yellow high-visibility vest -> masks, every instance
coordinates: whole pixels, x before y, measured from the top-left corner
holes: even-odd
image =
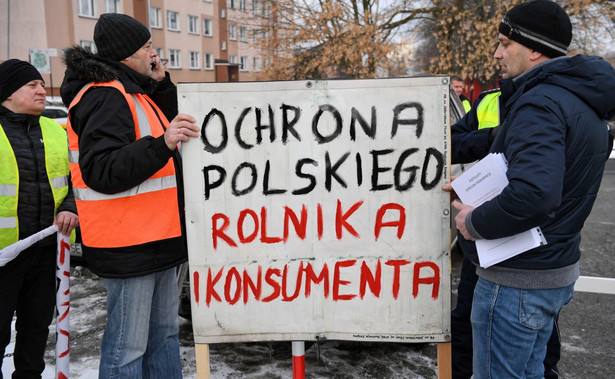
[[[471,104],[469,100],[464,99],[463,101],[462,99],[462,104],[464,108],[464,110],[467,114],[469,112],[471,108]]]
[[[3,129],[0,126],[0,151],[5,152],[0,162],[0,249],[19,241],[19,225],[17,213],[19,188],[19,174],[17,162],[13,149]],[[67,136],[66,131],[55,121],[45,117],[40,117],[40,125],[44,142],[45,160],[47,175],[54,200],[54,215],[68,193],[69,170]]]
[[[476,111],[478,122],[479,122],[478,129],[491,128],[500,125],[499,98],[501,94],[501,91],[495,91],[485,95],[480,102],[477,107]]]

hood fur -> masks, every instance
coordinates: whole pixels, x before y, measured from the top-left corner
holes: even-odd
[[[83,86],[91,82],[105,82],[118,79],[117,69],[113,67],[114,62],[107,61],[79,46],[73,46],[65,51],[63,60],[67,67],[61,89],[61,95],[63,101],[67,107]]]

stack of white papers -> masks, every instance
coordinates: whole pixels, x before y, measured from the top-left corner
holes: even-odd
[[[498,195],[508,184],[508,180],[506,176],[507,164],[505,157],[500,153],[490,153],[465,172],[451,183],[453,188],[461,201],[465,204],[476,207]],[[547,243],[539,227],[535,227],[527,231],[512,236],[490,240],[481,239],[476,241],[476,245],[480,266],[485,268],[503,261],[526,251]]]

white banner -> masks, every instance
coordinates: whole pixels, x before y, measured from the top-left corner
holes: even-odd
[[[182,145],[194,336],[196,343],[233,342],[263,340],[311,340],[315,338],[399,342],[447,342],[450,334],[450,245],[449,194],[441,190],[441,184],[449,180],[449,78],[430,78],[232,83],[188,83],[179,85],[180,112],[193,115],[202,127],[201,137]]]
[[[4,266],[9,262],[14,259],[24,250],[31,246],[35,243],[45,238],[58,231],[57,226],[52,225],[38,232],[14,243],[0,250],[0,266]]]

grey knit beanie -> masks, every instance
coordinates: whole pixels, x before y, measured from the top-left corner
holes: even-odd
[[[94,28],[94,39],[98,52],[98,56],[113,61],[120,61],[130,56],[142,47],[151,37],[151,35],[147,27],[137,20],[130,16],[123,14],[111,13],[101,15]]]

